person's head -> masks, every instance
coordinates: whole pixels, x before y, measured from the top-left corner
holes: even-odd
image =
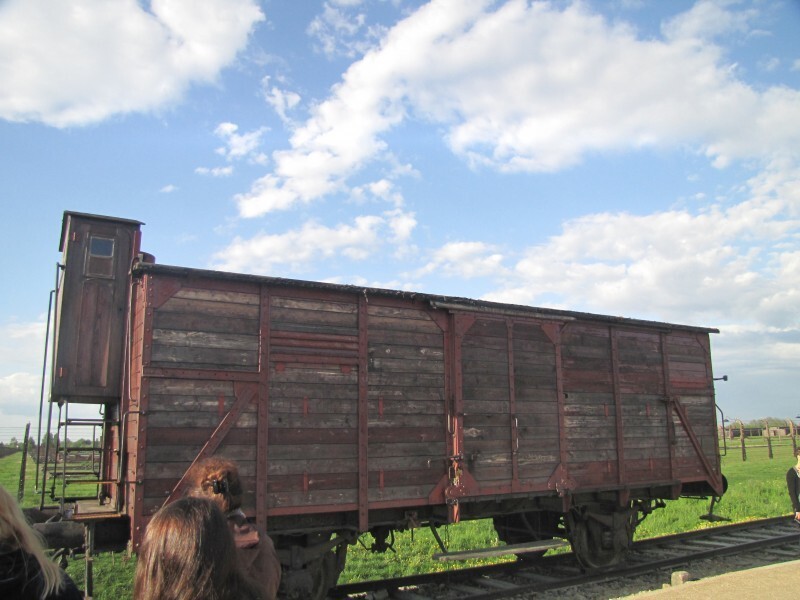
[[[41,536],[31,528],[15,499],[7,491],[4,487],[0,485],[0,541],[14,549],[19,549],[34,558],[39,565],[42,577],[41,596],[42,600],[64,586],[64,579],[60,568],[45,555]]]
[[[237,467],[233,461],[216,457],[211,457],[200,462],[193,467],[189,475],[189,496],[211,499],[224,513],[241,507],[242,486]]]
[[[161,508],[153,517],[147,527],[138,557],[133,597],[137,600],[222,600],[257,597],[252,587],[239,569],[233,537],[224,515],[214,502],[201,498],[186,497]]]

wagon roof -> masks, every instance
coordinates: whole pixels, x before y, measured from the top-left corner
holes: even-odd
[[[59,251],[63,251],[65,243],[65,235],[67,228],[68,222],[71,217],[77,217],[85,220],[102,221],[112,223],[124,223],[137,226],[145,225],[143,224],[145,223],[135,220],[109,216],[66,210],[63,215]]]
[[[408,291],[321,282],[182,267],[153,263],[138,262],[134,267],[133,274],[160,274],[178,277],[190,277],[255,283],[268,285],[274,287],[296,287],[372,296],[398,298],[426,302],[437,308],[454,311],[460,310],[492,314],[500,316],[514,316],[560,320],[585,320],[621,325],[652,328],[662,330],[680,330],[707,333],[719,333],[719,329],[613,316],[582,312],[497,302]]]

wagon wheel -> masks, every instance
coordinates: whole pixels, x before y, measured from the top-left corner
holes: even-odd
[[[608,514],[588,513],[580,514],[576,511],[572,511],[567,518],[570,541],[576,558],[585,569],[602,569],[618,563],[627,551],[632,541],[635,528],[635,510],[631,515],[627,511]]]
[[[499,539],[509,545],[552,539],[558,534],[559,513],[544,511],[497,516],[492,520]],[[542,558],[547,550],[528,552],[517,554],[518,560],[534,562]]]
[[[312,581],[312,585],[310,593],[308,597],[311,600],[324,600],[327,596],[327,592],[334,583],[331,581],[333,578],[333,568],[335,561],[335,555],[329,552],[325,557],[308,564],[308,569],[311,575]]]
[[[300,567],[292,568],[285,564],[278,596],[290,600],[324,600],[327,596],[327,592],[336,585],[337,580],[345,565],[347,548],[347,543],[340,543],[332,550],[316,554],[316,558],[310,559]],[[307,537],[299,537],[286,544],[286,540],[280,540],[275,546],[293,552],[297,550],[302,551],[309,548],[313,545],[323,543],[325,536]]]

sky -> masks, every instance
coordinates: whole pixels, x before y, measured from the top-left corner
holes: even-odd
[[[582,1],[468,0],[308,0],[0,0],[0,236],[4,250],[0,256],[0,435],[37,420],[49,292],[54,285],[63,210],[94,213],[143,221],[143,249],[165,264],[415,291],[719,328],[711,338],[715,372],[718,406],[730,420],[800,417],[800,27],[800,0],[586,0]]]

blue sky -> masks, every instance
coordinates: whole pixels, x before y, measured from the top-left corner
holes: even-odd
[[[48,294],[54,280],[62,213],[65,209],[143,220],[143,247],[162,263],[455,295],[720,328],[712,340],[716,374],[731,377],[717,386],[717,399],[727,418],[793,417],[799,414],[800,296],[800,4],[797,0],[603,1],[331,0],[320,2],[233,0],[6,0],[0,4],[0,193],[3,202],[0,313],[0,421],[5,428],[35,419]]]

